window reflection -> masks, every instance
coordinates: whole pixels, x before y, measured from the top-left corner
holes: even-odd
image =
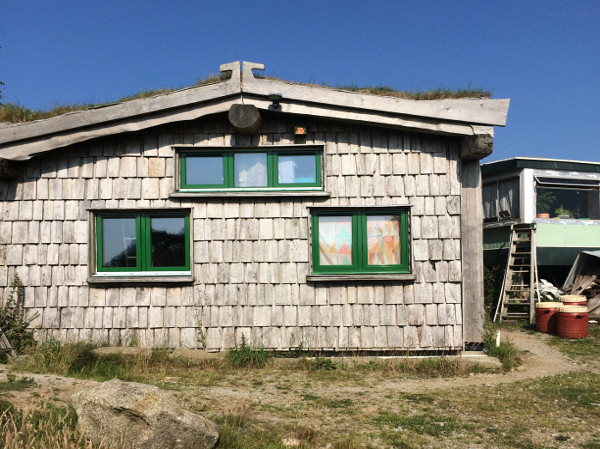
[[[152,267],[170,267],[185,266],[185,219],[182,217],[153,217],[151,220],[151,263]]]
[[[136,218],[104,218],[102,221],[102,263],[104,267],[135,267],[137,262],[136,245]]]

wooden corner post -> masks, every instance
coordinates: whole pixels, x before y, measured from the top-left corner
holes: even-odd
[[[461,238],[463,277],[463,343],[479,343],[483,342],[484,311],[483,264],[482,210],[480,165],[478,159],[462,159],[460,168],[461,188]]]

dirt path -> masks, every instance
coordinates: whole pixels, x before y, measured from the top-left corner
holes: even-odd
[[[548,336],[543,334],[531,334],[521,331],[503,332],[503,338],[508,338],[522,353],[523,364],[517,369],[505,374],[478,374],[467,377],[444,379],[393,379],[377,383],[369,389],[369,393],[378,396],[395,392],[423,393],[434,390],[440,390],[479,385],[495,385],[548,376],[584,369],[567,358],[556,349],[547,344]],[[283,394],[274,386],[270,389],[267,381],[265,386],[258,388],[250,384],[241,384],[213,387],[184,387],[176,395],[185,400],[201,397],[205,404],[214,404],[249,403],[259,401],[276,405],[285,404],[290,398]],[[17,373],[17,379],[25,376],[33,379],[35,385],[22,391],[11,391],[3,396],[18,407],[27,408],[44,400],[51,399],[68,403],[73,394],[89,387],[96,382],[57,376],[26,373]],[[336,384],[335,389],[330,395],[352,396],[365,389],[352,384]],[[0,381],[6,381],[8,370],[6,366],[0,366]]]

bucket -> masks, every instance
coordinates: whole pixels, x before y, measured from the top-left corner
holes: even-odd
[[[564,305],[560,302],[540,302],[535,304],[536,310],[536,330],[539,332],[554,334],[556,333],[557,318],[558,308]]]
[[[560,298],[564,305],[583,305],[581,306],[587,305],[587,300],[586,296],[582,295],[561,295]]]
[[[558,308],[557,329],[558,335],[567,338],[585,338],[588,334],[588,314],[587,307],[579,305],[577,306],[562,306]]]

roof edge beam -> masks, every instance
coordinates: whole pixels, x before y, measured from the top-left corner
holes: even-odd
[[[308,102],[343,107],[349,109],[367,110],[453,121],[494,126],[505,126],[510,99],[493,99],[476,98],[433,100],[413,100],[359,93],[331,88],[316,87],[275,80],[264,80],[255,77],[252,70],[257,69],[264,70],[264,64],[250,63],[243,61],[243,93],[267,96],[272,93],[276,92],[281,94],[284,102],[291,100]]]

